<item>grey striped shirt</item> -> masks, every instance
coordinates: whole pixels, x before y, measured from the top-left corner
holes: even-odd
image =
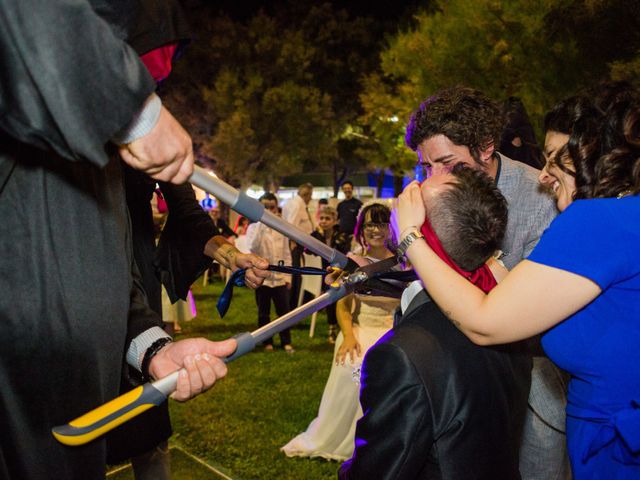
[[[545,230],[558,213],[555,202],[552,196],[542,190],[538,181],[539,171],[527,165],[499,154],[501,162],[497,186],[508,202],[508,223],[502,249],[504,255],[501,259],[509,270],[530,254]]]

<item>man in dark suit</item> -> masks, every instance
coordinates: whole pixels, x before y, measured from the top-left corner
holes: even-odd
[[[363,202],[353,196],[353,183],[349,180],[347,180],[342,183],[342,190],[346,198],[340,202],[337,207],[339,223],[339,229],[349,236],[350,241],[353,237],[353,236],[359,211]]]
[[[127,164],[161,182],[184,183],[193,169],[192,140],[153,92],[156,84],[135,52],[123,42],[128,17],[121,14],[122,22],[105,21],[108,12],[128,12],[100,0],[59,0],[55,2],[0,0],[0,191],[0,251],[4,254],[0,270],[0,315],[7,329],[0,340],[1,423],[0,436],[0,478],[89,480],[105,478],[106,440],[97,439],[84,446],[68,447],[56,441],[50,429],[83,414],[117,396],[124,362],[154,380],[182,368],[188,373],[180,376],[174,398],[183,401],[211,387],[227,370],[221,359],[234,351],[235,341],[217,342],[194,338],[173,342],[158,325],[159,318],[148,306],[134,260],[121,164],[114,151],[118,151]]]
[[[531,359],[514,344],[492,348],[480,347],[469,341],[428,297],[421,285],[416,283],[406,290],[402,301],[403,314],[397,325],[366,354],[362,370],[360,399],[364,415],[357,425],[354,456],[342,465],[339,473],[340,479],[473,479],[499,480],[520,479],[518,464],[520,439],[526,411],[530,380]],[[463,275],[486,292],[495,285],[495,280],[485,263],[502,239],[507,223],[506,202],[487,176],[479,171],[456,167],[452,173],[429,178],[422,186],[428,218],[421,230],[427,241]]]
[[[253,269],[254,263],[262,261],[263,268],[269,263],[250,254],[241,253],[223,237],[235,235],[219,217],[209,216],[200,205],[190,184],[175,185],[167,182],[157,182],[146,174],[123,164],[124,182],[127,206],[130,217],[133,254],[149,306],[157,315],[157,325],[173,334],[172,328],[162,322],[162,284],[173,304],[179,299],[185,300],[191,284],[215,261],[232,270],[249,267],[247,271],[248,278],[259,283],[270,273]],[[126,34],[126,41],[138,54],[158,85],[171,73],[172,65],[171,60],[179,55],[190,37],[186,20],[178,0],[109,0],[102,3],[99,11],[102,17],[121,27]],[[157,407],[149,410],[107,434],[107,463],[116,464],[131,460],[136,480],[166,480],[171,478],[168,439],[172,433],[167,400]],[[168,215],[157,242],[151,203],[157,184],[168,209]],[[121,393],[125,393],[145,381],[134,368],[128,367],[122,372]],[[252,280],[247,285],[256,285]]]

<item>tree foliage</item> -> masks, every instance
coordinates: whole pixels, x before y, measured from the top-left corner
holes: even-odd
[[[451,85],[462,84],[478,88],[497,100],[503,100],[510,96],[520,96],[538,127],[545,111],[558,100],[595,81],[631,75],[638,72],[639,24],[638,3],[629,1],[609,2],[598,0],[545,0],[537,3],[524,0],[499,1],[495,0],[453,0],[437,2],[431,9],[416,13],[414,25],[393,38],[381,55],[381,72],[369,75],[361,99],[365,112],[361,121],[380,142],[379,154],[387,165],[409,167],[414,158],[402,145],[405,124],[411,112],[426,98],[438,90]],[[394,123],[388,120],[397,116],[402,122]]]
[[[179,61],[171,81],[178,88],[170,87],[170,105],[187,125],[194,138],[200,159],[212,164],[221,177],[237,186],[255,182],[278,182],[283,176],[311,170],[340,171],[345,167],[367,162],[355,154],[360,137],[351,135],[351,125],[358,121],[361,112],[358,98],[361,90],[360,76],[374,68],[377,60],[375,46],[380,43],[372,19],[353,18],[345,11],[337,11],[329,4],[298,2],[268,14],[261,10],[246,20],[238,21],[203,8],[203,18],[194,18],[199,35],[190,47],[183,61]]]
[[[283,176],[310,171],[333,172],[335,180],[362,166],[387,167],[399,172],[413,164],[414,156],[404,145],[404,128],[410,114],[422,100],[445,86],[464,84],[481,89],[500,102],[510,96],[521,97],[537,129],[546,110],[560,99],[593,82],[609,78],[640,78],[640,3],[636,0],[473,0],[435,0],[416,10],[412,21],[387,38],[393,23],[336,9],[334,3],[282,0],[265,4],[270,9],[233,19],[215,10],[212,2],[190,12],[195,38],[168,83],[168,106],[192,133],[200,160],[211,164],[224,179],[237,186],[255,182],[278,182]],[[389,18],[396,11],[390,3]]]

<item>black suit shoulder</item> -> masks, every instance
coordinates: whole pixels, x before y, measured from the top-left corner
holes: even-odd
[[[419,376],[403,350],[388,342],[383,339],[368,351],[363,362],[361,377],[361,389],[360,400],[364,416],[358,421],[356,432],[356,447],[353,458],[342,465],[338,476],[344,479],[375,479],[380,480],[404,478],[419,478],[419,472],[423,470],[426,456],[422,447],[432,442],[432,420],[429,410],[429,399]]]
[[[416,457],[411,464],[420,466],[407,475],[378,476],[375,478],[466,479],[519,479],[518,464],[518,446],[526,409],[530,378],[530,360],[506,347],[490,348],[475,345],[453,326],[433,302],[427,302],[414,310],[368,352],[365,358],[362,397],[364,415],[356,429],[356,451],[352,460],[354,465],[369,463],[373,455],[360,451],[360,444],[368,444],[369,452],[373,450],[366,427],[369,417],[379,417],[376,424],[384,426],[387,443],[415,427],[414,418],[429,435],[416,436],[408,449]],[[410,415],[400,415],[387,404],[403,390],[403,385],[409,394],[423,399],[414,405]],[[393,391],[377,390],[365,398],[367,382],[378,383],[373,378],[379,376],[394,384]],[[387,462],[397,463],[396,457],[390,457],[382,446],[376,454]],[[365,478],[350,475],[343,478]]]

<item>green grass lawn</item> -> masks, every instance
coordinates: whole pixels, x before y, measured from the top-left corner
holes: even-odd
[[[322,313],[318,315],[315,338],[308,338],[310,318],[292,329],[292,342],[296,350],[292,355],[278,348],[273,352],[264,352],[261,347],[229,364],[229,374],[210,391],[184,404],[171,401],[171,411],[174,433],[171,442],[214,466],[235,480],[240,479],[324,479],[335,478],[339,464],[321,459],[288,458],[278,449],[294,436],[304,430],[316,414],[323,389],[329,373],[333,347],[327,341],[326,316]],[[220,282],[204,287],[199,280],[193,288],[199,315],[192,321],[182,324],[183,332],[178,338],[189,336],[203,336],[215,341],[241,332],[257,329],[257,313],[253,291],[243,288],[236,288],[231,306],[223,321],[219,316],[214,306],[223,286]],[[190,478],[174,475],[175,480]],[[274,344],[280,345],[277,335]]]

